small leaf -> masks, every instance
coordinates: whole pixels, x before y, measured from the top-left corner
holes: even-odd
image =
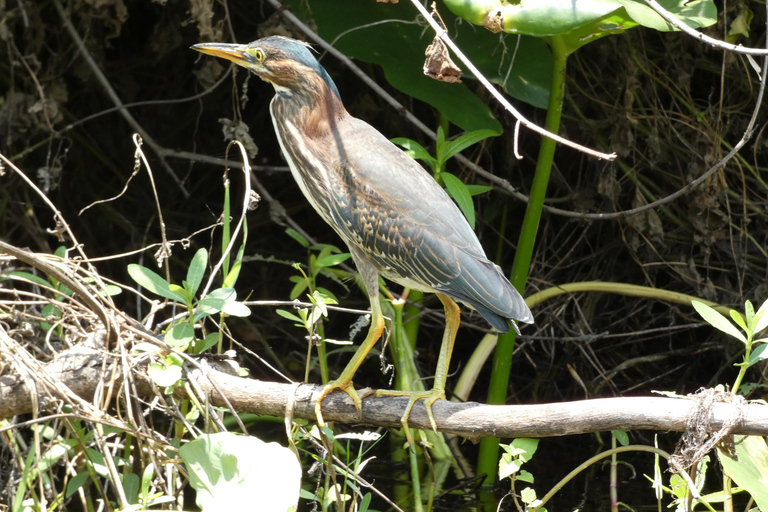
[[[172,365],[165,369],[160,363],[151,363],[147,370],[149,376],[159,387],[171,387],[182,378],[182,369],[180,366]]]
[[[723,316],[712,308],[698,301],[694,300],[692,304],[695,309],[706,322],[725,333],[746,343],[746,339],[743,334],[736,329],[736,327]]]
[[[405,149],[406,154],[415,159],[423,160],[434,171],[436,171],[438,166],[437,160],[421,145],[416,141],[406,138],[394,138],[390,140],[395,144],[399,145]]]
[[[194,340],[194,328],[189,322],[184,322],[179,324],[178,324],[166,332],[164,339],[165,343],[172,347],[185,347]]]
[[[242,267],[242,262],[244,255],[245,246],[241,245],[239,249],[235,260],[230,271],[224,279],[222,283],[222,287],[227,288],[234,287]]]
[[[280,309],[277,309],[276,312],[279,316],[298,323],[299,326],[304,327],[304,321],[298,316],[293,314],[288,311]]]
[[[250,309],[245,305],[243,303],[232,300],[222,299],[210,295],[198,301],[198,305],[214,309],[219,312],[232,316],[241,317],[246,317],[250,315]]]
[[[343,253],[341,254],[333,254],[326,256],[318,258],[315,263],[316,266],[325,267],[331,267],[339,264],[345,261],[350,258],[351,254],[349,253]]]
[[[523,481],[527,483],[533,484],[534,483],[534,479],[533,475],[529,472],[525,470],[520,470],[517,476],[517,480]]]
[[[748,363],[748,367],[753,365],[758,362],[762,360],[768,359],[768,344],[761,344],[754,349],[751,353]]]
[[[485,193],[493,189],[492,186],[473,184],[468,184],[464,186],[466,186],[470,194],[470,195],[474,196]]]
[[[731,317],[738,326],[742,328],[745,332],[748,332],[747,324],[742,316],[735,310],[731,309],[729,312]]]
[[[754,308],[750,300],[745,300],[745,317],[746,323],[750,328],[754,329],[754,321],[755,313]]]
[[[193,295],[188,288],[171,283],[169,287],[170,292],[177,294],[182,297],[185,303],[192,302],[194,298]],[[186,284],[186,281],[182,282]]]
[[[519,457],[524,463],[530,460],[536,451],[539,443],[539,439],[527,438],[518,438],[513,440],[511,444],[514,449],[519,450],[520,454]]]
[[[130,264],[127,268],[129,275],[133,278],[135,282],[149,291],[155,294],[171,300],[185,303],[185,299],[177,293],[173,293],[170,289],[170,284],[163,278],[148,268],[135,264]]]
[[[629,443],[629,439],[627,430],[612,430],[611,433],[622,446],[627,446]]]
[[[88,471],[82,471],[74,477],[68,481],[65,493],[65,498],[69,498],[81,487],[85,484],[88,479],[89,475]]]
[[[308,248],[310,244],[308,240],[301,234],[297,231],[291,228],[286,229],[286,233],[292,238],[302,245],[303,247]]]
[[[296,282],[295,286],[291,291],[289,295],[289,300],[294,300],[298,298],[307,288],[308,284],[304,278],[299,278],[302,280]],[[298,275],[294,277],[299,277]]]
[[[220,335],[218,332],[214,332],[208,334],[204,340],[196,339],[192,342],[189,348],[190,353],[195,354],[199,354],[212,347],[218,344]]]
[[[48,289],[53,289],[51,283],[45,279],[39,276],[32,274],[28,272],[20,271],[13,271],[8,273],[8,275],[28,280],[32,282]]]
[[[768,326],[768,300],[766,300],[760,307],[755,315],[755,323],[756,321],[755,329],[753,334],[757,334],[763,330]]]
[[[449,172],[443,172],[441,175],[446,186],[446,189],[449,195],[454,198],[473,230],[475,227],[475,217],[474,204],[470,194],[463,182]]]
[[[444,161],[446,161],[458,153],[471,146],[487,138],[498,136],[499,134],[493,130],[483,129],[468,132],[458,137],[454,140],[446,143],[446,148],[444,156],[443,154]]]
[[[186,281],[187,281],[189,291],[193,297],[195,295],[201,283],[206,270],[208,259],[208,255],[205,248],[200,248],[195,254],[188,268]]]

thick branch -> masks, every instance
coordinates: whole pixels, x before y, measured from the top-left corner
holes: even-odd
[[[490,436],[503,437],[546,437],[621,429],[684,431],[687,416],[693,412],[696,402],[692,400],[658,397],[632,397],[599,399],[551,404],[496,406],[475,403],[435,402],[433,409],[439,430],[473,439]],[[226,406],[216,389],[220,389],[237,411],[284,417],[289,404],[293,403],[293,418],[314,419],[313,403],[320,386],[308,384],[283,384],[236,377],[212,368],[205,360],[201,360],[201,368],[190,371],[187,378],[195,380],[214,405]],[[345,393],[335,392],[323,402],[324,417],[329,421],[385,427],[400,427],[399,420],[407,402],[407,398],[370,396],[363,400],[362,415],[358,413]],[[77,347],[63,353],[44,368],[60,384],[87,400],[91,400],[102,375],[104,353],[90,348]],[[12,376],[0,377],[0,419],[31,412],[32,403],[29,390],[21,378]],[[768,435],[768,406],[759,404],[742,405],[743,420],[733,433],[759,435]],[[712,410],[711,429],[719,429],[725,422],[739,414],[738,405],[719,403]],[[142,367],[134,367],[138,393],[151,397],[155,392]],[[418,403],[409,419],[413,428],[430,428],[424,408]],[[106,362],[119,364],[117,358]],[[183,390],[178,390],[179,397],[183,396]]]

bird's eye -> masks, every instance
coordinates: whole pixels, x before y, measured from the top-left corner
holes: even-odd
[[[264,61],[265,57],[264,51],[260,48],[256,48],[253,54],[257,62],[261,63]]]

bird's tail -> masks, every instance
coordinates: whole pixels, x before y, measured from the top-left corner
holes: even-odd
[[[452,283],[449,289],[441,291],[478,311],[492,327],[503,333],[508,332],[510,323],[519,335],[519,330],[514,321],[529,323],[534,323],[533,316],[520,293],[513,286],[498,266],[485,258],[480,258],[474,255],[460,252],[458,256],[460,267],[459,275]]]

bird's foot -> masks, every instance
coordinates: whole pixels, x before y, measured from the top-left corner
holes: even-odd
[[[334,390],[338,389],[348,394],[359,413],[361,410],[362,398],[365,398],[371,394],[370,387],[365,389],[369,391],[364,391],[363,396],[361,397],[355,389],[351,380],[345,380],[337,379],[326,384],[321,391],[316,400],[315,407],[317,422],[320,427],[324,427],[325,425],[321,410],[321,404],[324,398]]]
[[[409,400],[404,413],[400,420],[409,445],[414,446],[414,441],[408,423],[408,419],[415,404],[419,399],[424,399],[424,406],[426,410],[430,424],[434,432],[437,433],[437,429],[431,406],[439,399],[446,399],[444,389],[433,389],[429,391],[382,390],[376,390],[376,396],[408,396]]]

